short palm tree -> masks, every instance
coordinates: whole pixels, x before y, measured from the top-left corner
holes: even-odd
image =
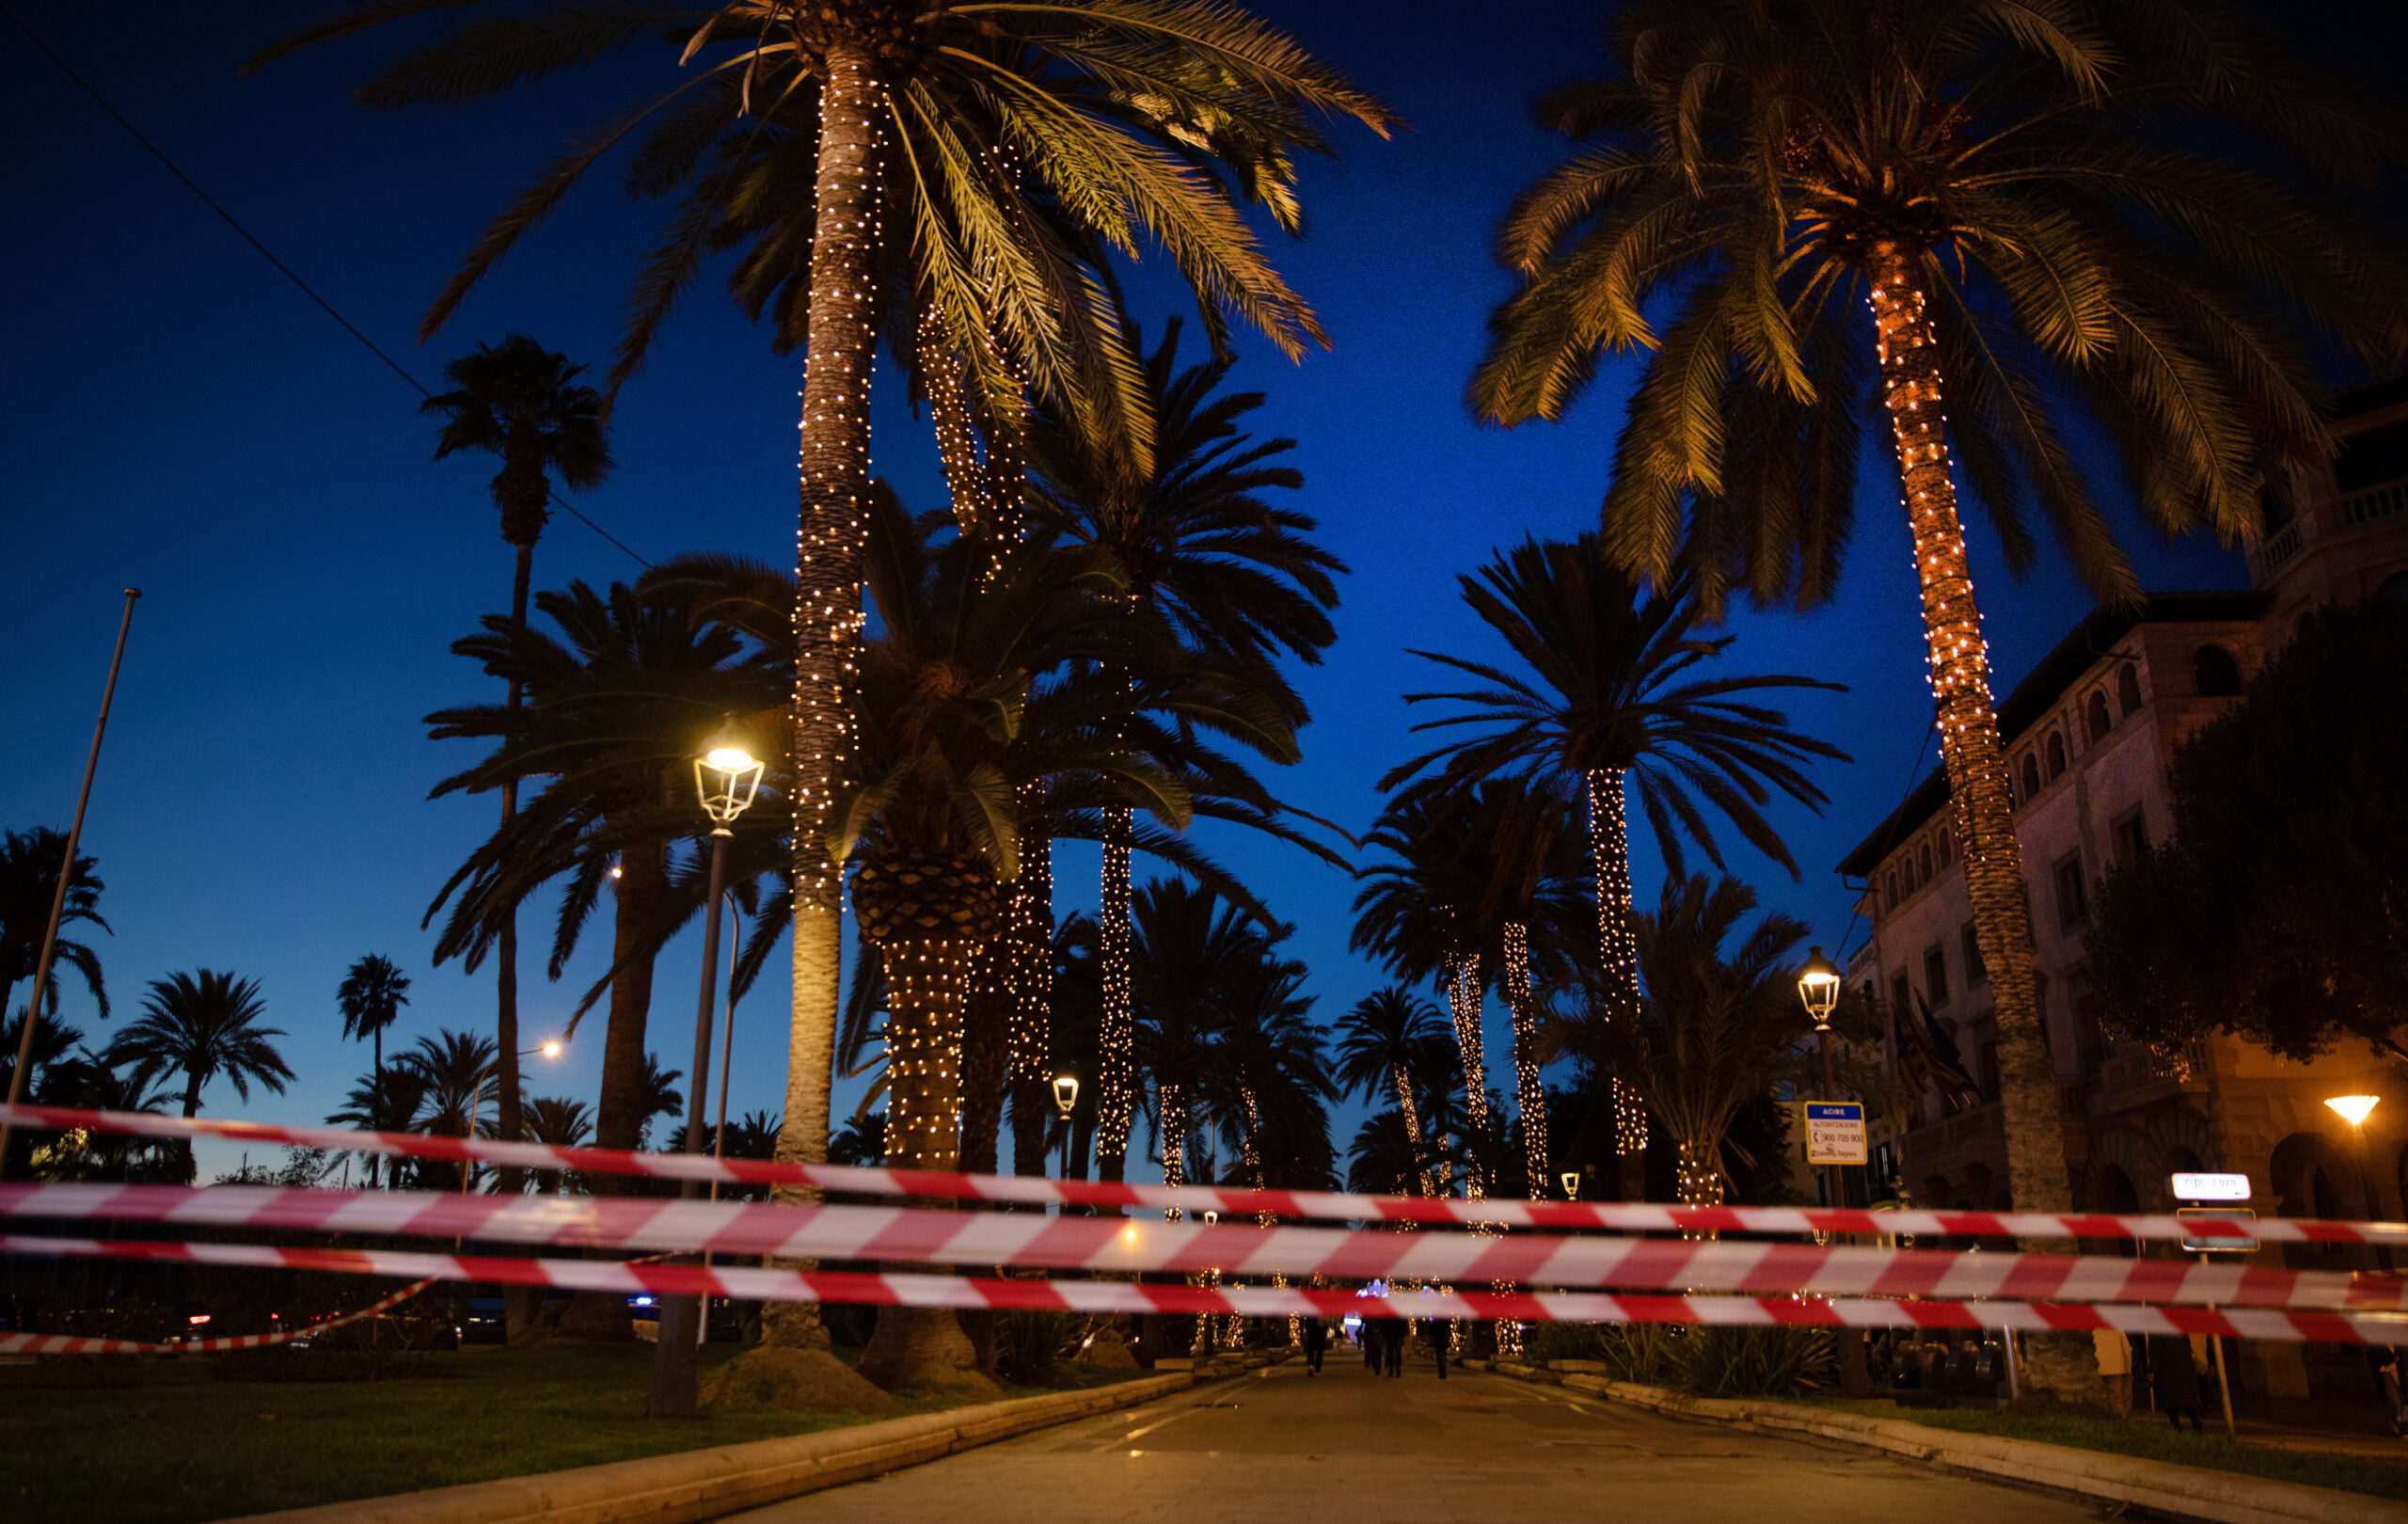
[[[775,305],[782,341],[803,349],[792,754],[805,763],[794,792],[794,1023],[830,1035],[796,1039],[799,1051],[831,1047],[840,995],[842,869],[824,850],[852,722],[844,697],[862,627],[863,506],[870,488],[869,393],[884,307],[926,310],[999,412],[1017,411],[1025,387],[1048,403],[1106,415],[1097,398],[1128,391],[1138,369],[1121,344],[1101,252],[1157,248],[1192,286],[1215,333],[1232,313],[1294,356],[1323,335],[1308,306],[1276,275],[1241,208],[1257,201],[1291,232],[1302,227],[1294,157],[1328,149],[1317,120],[1347,116],[1386,133],[1389,114],[1284,35],[1237,6],[1207,0],[994,0],[974,7],[850,0],[800,8],[777,0],[737,0],[682,22],[560,2],[470,21],[404,58],[358,92],[374,106],[476,100],[640,46],[695,71],[686,82],[573,148],[496,220],[426,317],[431,331],[609,150],[642,130],[627,185],[640,196],[679,196],[669,231],[641,277],[613,383],[634,372],[651,334],[709,253],[746,244],[734,278],[739,298]],[[453,0],[408,0],[348,11],[271,44],[246,69],[311,43],[453,7]],[[825,1135],[796,1139],[795,1151],[824,1158]],[[749,221],[762,204],[787,214]],[[756,152],[774,132],[784,151]]]
[[[1826,801],[1804,770],[1814,757],[1847,759],[1840,749],[1792,729],[1784,714],[1760,702],[1767,691],[1841,687],[1796,675],[1705,675],[1696,669],[1721,657],[1735,637],[1703,639],[1695,631],[1702,612],[1691,578],[1681,572],[1648,596],[1608,558],[1595,534],[1569,542],[1526,541],[1459,581],[1464,598],[1512,651],[1513,665],[1426,652],[1416,653],[1490,686],[1471,691],[1410,693],[1408,702],[1447,702],[1455,711],[1416,727],[1463,737],[1390,772],[1383,787],[1423,773],[1457,782],[1526,769],[1571,801],[1584,795],[1596,897],[1598,955],[1606,1011],[1634,1010],[1638,995],[1624,795],[1635,791],[1670,871],[1683,872],[1685,838],[1720,867],[1724,862],[1703,804],[1728,820],[1750,843],[1797,875],[1797,865],[1762,811],[1773,789],[1816,809]],[[1625,1114],[1620,1127],[1627,1197],[1633,1197],[1644,1119]]]
[[[407,992],[412,981],[389,960],[380,955],[367,955],[352,963],[338,990],[338,1006],[343,1021],[343,1037],[372,1041],[372,1090],[386,1072],[382,1055],[382,1034],[399,1019],[401,1008],[408,1004]],[[372,1184],[379,1156],[372,1156],[367,1161]],[[381,1110],[371,1102],[371,1112]]]
[[[15,983],[33,977],[65,861],[67,842],[63,834],[43,826],[0,833],[0,1019],[11,1015],[10,999]],[[97,859],[83,853],[77,860],[61,917],[61,929],[77,922],[110,929],[97,913],[97,900],[104,886],[96,875]],[[96,951],[87,944],[61,935],[54,957],[78,972],[105,1021],[110,1013],[102,969]],[[54,979],[41,1015],[45,1020],[56,1013],[56,985]]]
[[[1228,1006],[1214,1034],[1211,1063],[1199,1087],[1205,1110],[1223,1142],[1239,1160],[1245,1183],[1258,1188],[1326,1189],[1333,1181],[1334,1152],[1328,1134],[1326,1103],[1337,1099],[1318,1029],[1308,1015],[1315,997],[1304,992],[1305,964],[1279,957],[1271,940],[1262,939],[1243,989]]]
[[[1446,1022],[1435,1006],[1401,986],[1388,985],[1357,1001],[1337,1024],[1338,1057],[1334,1077],[1344,1089],[1373,1104],[1392,1091],[1405,1145],[1416,1161],[1427,1156],[1422,1122],[1415,1099],[1414,1069],[1434,1044],[1447,1041]],[[1418,1162],[1408,1176],[1425,1196],[1439,1194],[1432,1169]]]
[[[150,982],[142,1016],[115,1039],[103,1056],[110,1065],[131,1065],[145,1087],[152,1077],[180,1073],[183,1079],[182,1116],[191,1118],[199,1110],[203,1089],[213,1079],[225,1078],[245,1102],[254,1082],[279,1096],[293,1074],[270,1039],[285,1035],[281,1029],[261,1025],[265,1007],[257,982],[229,972],[202,969]],[[193,1158],[188,1141],[182,1148],[186,1179],[192,1177]]]
[[[2408,349],[2408,273],[2360,186],[2408,157],[2389,104],[2334,70],[2310,66],[2269,28],[2210,0],[2131,6],[2075,0],[2001,6],[1983,0],[1640,0],[1615,18],[1610,75],[1548,96],[1542,115],[1589,148],[1526,191],[1500,231],[1499,252],[1522,284],[1498,310],[1471,397],[1481,415],[1505,422],[1560,416],[1607,354],[1652,349],[1628,410],[1603,513],[1607,549],[1618,564],[1665,579],[1685,558],[1709,584],[1812,603],[1833,591],[1858,492],[1861,431],[1884,419],[1913,543],[1951,804],[1997,1014],[2012,1197],[2022,1211],[2065,1211],[2070,1200],[2053,1075],[2043,1042],[2020,855],[1959,511],[1959,490],[1989,518],[2016,569],[2032,562],[2036,505],[2078,570],[2104,598],[2131,599],[2138,589],[2067,437],[2101,435],[2145,519],[2163,532],[2254,533],[2268,484],[2331,450],[2309,356],[2330,338],[2385,367]],[[2087,1375],[2042,1358],[2036,1386],[2087,1389]]]
[[[420,1131],[427,1102],[427,1082],[408,1067],[398,1064],[388,1067],[381,1065],[346,1091],[341,1107],[326,1116],[327,1123],[360,1130],[400,1133]],[[370,1178],[397,1188],[406,1181],[426,1181],[433,1161],[414,1161],[368,1152],[360,1156],[363,1167],[374,1172]]]
[[[468,449],[498,456],[502,466],[490,484],[504,541],[516,551],[509,621],[516,631],[526,629],[533,549],[549,516],[553,474],[571,488],[592,488],[611,469],[599,392],[575,380],[585,369],[522,334],[512,333],[499,346],[482,342],[445,367],[453,389],[428,399],[420,411],[447,415],[437,441],[436,459]],[[518,1074],[517,972],[515,906],[498,907],[494,954],[497,986],[497,1035],[506,1087],[499,1115],[500,1137],[515,1140],[521,1133],[516,1096]],[[500,788],[500,815],[506,825],[516,810],[517,782],[512,778]],[[515,681],[509,688],[509,706],[516,708],[524,694]]]
[[[534,1097],[523,1108],[528,1135],[532,1141],[557,1148],[581,1147],[591,1139],[593,1129],[593,1112],[585,1103],[567,1097]],[[570,1170],[538,1171],[537,1189],[566,1193],[570,1184]]]
[[[1255,439],[1241,426],[1264,395],[1222,390],[1235,358],[1226,353],[1182,368],[1179,362],[1180,325],[1174,319],[1145,363],[1142,393],[1151,438],[1099,432],[1072,421],[1042,421],[1030,440],[1036,519],[1054,527],[1069,542],[1108,553],[1126,579],[1120,596],[1143,616],[1163,621],[1204,663],[1227,671],[1278,702],[1291,730],[1307,722],[1306,706],[1277,668],[1283,656],[1315,664],[1337,635],[1329,618],[1344,564],[1311,540],[1317,522],[1307,515],[1265,500],[1269,489],[1301,490],[1303,474],[1279,459],[1296,447],[1292,438]],[[1101,1178],[1119,1179],[1134,1097],[1130,996],[1132,817],[1121,807],[1106,814],[1101,915],[1105,998],[1097,1144]],[[1138,691],[1133,686],[1119,730],[1135,740]],[[1142,347],[1133,324],[1129,345]]]
[[[446,1136],[494,1135],[488,1106],[499,1106],[497,1043],[487,1037],[443,1028],[433,1037],[421,1037],[410,1050],[397,1056],[395,1069],[412,1076],[420,1086],[420,1107],[415,1130]],[[473,1178],[474,1164],[463,1160],[452,1173],[454,1186]]]

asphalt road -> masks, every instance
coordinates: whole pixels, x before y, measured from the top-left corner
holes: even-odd
[[[1442,1383],[1429,1365],[1408,1366],[1402,1378],[1376,1378],[1341,1344],[1316,1379],[1293,1362],[867,1481],[737,1516],[749,1524],[1180,1524],[1255,1519],[1336,1524],[1485,1524],[1489,1521],[1764,1521],[1767,1524],[2067,1524],[2099,1517],[2097,1508],[1820,1445],[1666,1420],[1560,1390],[1458,1370]]]

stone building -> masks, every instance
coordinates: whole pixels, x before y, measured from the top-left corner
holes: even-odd
[[[2408,378],[2350,394],[2339,405],[2342,443],[2330,470],[2300,482],[2247,548],[2248,590],[2154,595],[2138,611],[2091,613],[2036,665],[2000,705],[2036,942],[2039,991],[2076,1208],[2107,1211],[2170,1211],[2172,1172],[2201,1169],[2248,1175],[2259,1215],[2400,1217],[2408,1172],[2408,1069],[2353,1044],[2305,1065],[2218,1034],[2172,1065],[2101,1031],[2081,937],[2100,875],[2169,831],[2168,758],[2191,733],[2236,701],[2249,676],[2283,644],[2302,616],[2325,602],[2408,597]],[[1927,1010],[1940,1036],[1956,1046],[1972,1088],[1946,1098],[1929,1088],[1911,1125],[1877,1148],[1875,1176],[1917,1207],[2007,1208],[2005,1139],[1997,1087],[1996,1027],[1940,774],[1935,773],[1846,857],[1839,870],[1863,885],[1861,906],[1873,929],[1846,970],[1852,985],[1901,1010]],[[2245,1389],[2284,1396],[2366,1379],[2343,1351],[2274,1345],[2243,1349],[2236,1380]],[[2367,1249],[2263,1249],[2259,1261],[2305,1267],[2371,1268]],[[2381,1096],[2360,1137],[2323,1101],[2346,1093]]]

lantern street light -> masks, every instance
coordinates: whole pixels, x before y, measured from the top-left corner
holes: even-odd
[[[1841,971],[1824,957],[1819,946],[1810,947],[1810,957],[1798,976],[1798,986],[1801,1002],[1818,1032],[1829,1032],[1829,1020],[1836,1006],[1842,983]]]
[[[1810,955],[1798,975],[1797,985],[1801,1004],[1820,1037],[1824,1087],[1827,1098],[1837,1100],[1830,1020],[1837,1006],[1843,982],[1841,971],[1815,946],[1810,946]],[[1840,1372],[1844,1395],[1862,1396],[1869,1389],[1863,1356],[1863,1335],[1861,1329],[1850,1329],[1841,1341]],[[1844,1181],[1841,1165],[1824,1166],[1827,1199],[1833,1209],[1846,1207]]]
[[[724,849],[735,821],[753,803],[766,764],[752,754],[733,716],[726,714],[694,763],[695,786],[703,814],[712,822],[705,936],[683,1152],[704,1153],[704,1110],[707,1095],[724,878]],[[689,1294],[660,1300],[654,1372],[646,1416],[657,1419],[691,1419],[696,1410],[698,1299]],[[699,1182],[689,1179],[681,1183],[680,1197],[696,1198],[703,1194]]]
[[[2380,1103],[2380,1096],[2360,1094],[2328,1098],[2324,1103],[2351,1124],[2367,1215],[2369,1219],[2381,1216],[2381,1209],[2377,1203],[2374,1173],[2363,1125],[2366,1119]],[[2386,1270],[2392,1268],[2388,1248],[2378,1248],[2379,1266]]]
[[[1576,1200],[1580,1179],[1580,1173],[1576,1170],[1566,1170],[1560,1173],[1560,1178],[1567,1200]]]

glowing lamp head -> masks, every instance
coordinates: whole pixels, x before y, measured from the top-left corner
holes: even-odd
[[[557,1058],[562,1051],[562,1044],[558,1039],[542,1043],[539,1051],[544,1057],[550,1058]]]
[[[1065,1072],[1055,1076],[1053,1082],[1054,1099],[1059,1112],[1066,1119],[1070,1116],[1076,1103],[1079,1088],[1079,1080],[1075,1074]]]
[[[705,743],[705,750],[694,764],[697,791],[704,812],[716,827],[714,834],[727,834],[730,824],[752,805],[766,765],[750,752],[732,714]]]
[[[2349,1122],[2353,1128],[2362,1124],[2365,1119],[2379,1103],[2380,1098],[2372,1095],[2350,1095],[2328,1098],[2324,1103]]]
[[[1219,1216],[1218,1211],[1207,1209],[1202,1215],[1207,1227],[1216,1226]]]
[[[1560,1179],[1567,1200],[1576,1200],[1581,1175],[1576,1170],[1566,1170],[1560,1174]]]
[[[1841,971],[1824,957],[1820,946],[1810,947],[1810,956],[1798,977],[1798,987],[1802,1005],[1818,1030],[1828,1030],[1830,1018],[1836,1006],[1842,982]]]

